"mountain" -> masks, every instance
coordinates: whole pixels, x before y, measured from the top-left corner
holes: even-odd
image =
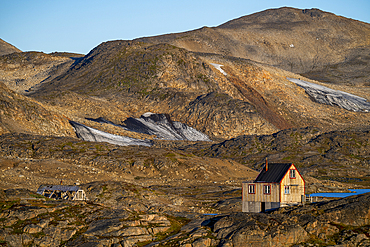
[[[31,91],[28,95],[45,103],[50,103],[66,110],[73,107],[73,111],[78,112],[80,118],[97,118],[102,117],[119,125],[129,117],[139,117],[146,112],[170,114],[171,119],[185,124],[213,138],[230,138],[248,134],[271,134],[279,130],[295,127],[314,126],[328,130],[368,125],[370,118],[369,114],[340,108],[347,103],[328,105],[315,100],[298,85],[286,78],[298,79],[328,88],[327,93],[332,89],[364,99],[364,105],[370,97],[370,91],[362,86],[351,86],[320,83],[293,73],[245,59],[229,57],[214,54],[196,53],[167,44],[154,44],[135,41],[111,41],[101,44],[59,76],[43,83]],[[74,94],[85,99],[84,103],[74,104],[75,98]],[[102,106],[116,111],[100,111]],[[100,104],[93,103],[97,98],[102,100]],[[80,111],[81,107],[88,110]]]
[[[103,118],[120,125],[129,117],[137,118],[146,112],[168,114],[174,120],[185,124],[213,138],[231,138],[247,134],[270,134],[283,129],[313,125],[327,130],[369,125],[369,115],[357,111],[368,108],[341,107],[348,104],[340,96],[337,103],[326,101],[327,105],[310,94],[307,87],[303,90],[298,85],[288,81],[287,77],[315,84],[329,89],[319,97],[330,98],[330,90],[340,91],[339,95],[352,95],[363,101],[365,106],[370,98],[367,82],[368,70],[366,53],[369,43],[369,24],[349,19],[315,9],[305,10],[290,8],[268,10],[233,20],[214,28],[204,28],[183,33],[144,38],[131,41],[113,41],[102,43],[82,58],[58,54],[28,53],[11,54],[0,57],[2,79],[10,89],[24,93],[46,104],[52,104],[72,120],[84,124],[81,120]],[[334,67],[341,70],[345,67],[351,71],[339,77],[346,80],[320,82],[308,79],[331,67],[330,75],[335,75]],[[293,74],[286,70],[302,73]]]
[[[222,90],[216,80],[222,81],[226,79],[204,58],[198,55],[176,47],[165,44],[153,45],[139,42],[119,41],[113,41],[102,44],[93,50],[80,61],[73,66],[65,73],[51,81],[43,84],[36,90],[28,95],[40,100],[52,102],[57,105],[66,105],[68,92],[73,92],[91,99],[92,97],[106,99],[106,105],[110,105],[137,118],[146,112],[167,113],[176,121],[184,123],[210,136],[233,136],[238,135],[242,132],[256,128],[263,133],[270,133],[278,128],[265,121],[262,116],[250,102],[244,100],[236,88],[225,81]],[[198,122],[206,119],[207,117],[211,117],[218,121],[225,122],[225,130],[212,128],[213,123],[208,121]],[[112,120],[112,113],[107,112],[105,116],[99,115],[90,115],[85,117],[92,118],[103,117],[108,120]],[[215,96],[222,96],[217,104],[205,104],[200,101],[211,101],[217,100]],[[236,127],[238,122],[251,121],[251,125]],[[262,115],[274,111],[262,108]],[[223,111],[215,111],[215,106],[220,107],[222,103]],[[230,132],[229,125],[235,126],[235,131]],[[258,123],[252,127],[251,117]],[[280,128],[286,123],[275,122]],[[126,115],[121,117],[120,121],[127,119]],[[229,118],[231,114],[236,121]],[[196,112],[201,109],[201,115]]]
[[[203,52],[250,59],[259,62],[269,64],[296,73],[302,74],[313,79],[333,83],[338,83],[367,85],[370,81],[369,73],[370,53],[370,24],[346,18],[316,9],[299,9],[285,7],[277,9],[270,9],[257,13],[235,19],[213,28],[205,27],[197,30],[180,33],[137,39],[144,42],[159,43],[167,43],[196,52]]]
[[[21,52],[21,50],[20,50],[14,46],[8,43],[1,39],[0,40],[0,56],[10,54],[16,52]]]

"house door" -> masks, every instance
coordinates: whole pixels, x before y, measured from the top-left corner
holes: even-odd
[[[261,212],[265,212],[266,208],[265,202],[261,202]]]

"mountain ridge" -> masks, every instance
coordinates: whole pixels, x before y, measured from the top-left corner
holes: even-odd
[[[0,56],[10,54],[16,52],[22,52],[22,51],[13,45],[1,39],[0,40]]]
[[[284,7],[276,9],[271,9],[238,18],[212,28],[206,27],[187,32],[140,38],[136,40],[155,43],[164,42],[196,52],[207,52],[251,59],[255,61],[269,64],[297,73],[304,73],[308,76],[312,70],[321,75],[315,79],[325,79],[329,75],[327,66],[343,63],[350,58],[354,58],[360,54],[362,49],[370,50],[370,24],[350,19],[316,9],[299,9]],[[365,82],[369,81],[367,71],[360,73],[366,77]],[[339,77],[337,83],[352,83],[347,80],[342,82]],[[238,29],[230,27],[243,26]],[[293,17],[298,21],[292,21]],[[336,80],[330,80],[333,84]],[[369,63],[368,57],[365,62]]]

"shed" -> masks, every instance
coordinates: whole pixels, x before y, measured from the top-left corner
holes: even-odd
[[[293,163],[267,163],[267,160],[266,163],[257,177],[254,181],[247,181],[242,183],[242,212],[263,212],[267,210],[274,209],[284,206],[295,205],[300,204],[305,202],[305,181]]]
[[[76,185],[41,185],[38,189],[36,193],[44,196],[50,198],[56,199],[73,200],[87,200],[86,194],[85,194],[84,190],[80,189],[80,187]]]

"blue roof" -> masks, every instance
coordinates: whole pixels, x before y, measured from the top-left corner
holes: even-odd
[[[38,188],[37,193],[41,193],[46,190],[63,191],[63,192],[68,191],[75,191],[75,192],[79,190],[80,189],[79,186],[71,185],[42,185]]]

